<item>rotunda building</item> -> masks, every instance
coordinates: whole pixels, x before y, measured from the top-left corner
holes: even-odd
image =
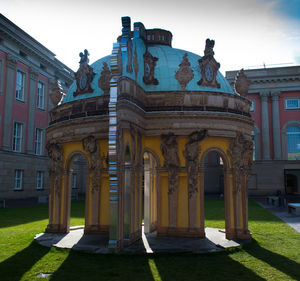
[[[168,31],[160,29],[146,29],[142,23],[135,23],[132,32],[130,17],[122,17],[122,34],[113,45],[112,53],[90,65],[87,50],[80,54],[80,66],[75,76],[75,80],[65,96],[57,86],[52,92],[52,98],[58,104],[50,113],[50,122],[47,132],[47,147],[51,161],[50,174],[49,223],[45,232],[60,233],[69,232],[71,192],[71,167],[75,158],[79,156],[86,159],[87,166],[86,175],[85,233],[103,233],[109,236],[109,248],[119,250],[141,238],[142,234],[142,215],[144,212],[144,232],[157,231],[157,236],[205,237],[204,194],[204,159],[210,152],[214,152],[222,159],[224,170],[225,233],[228,239],[247,239],[251,237],[248,227],[248,207],[247,182],[250,175],[252,156],[252,145],[251,134],[253,123],[249,113],[251,102],[232,88],[219,71],[220,64],[214,58],[214,41],[207,38],[203,57],[187,51],[171,48],[172,34]],[[239,88],[247,84],[247,78],[243,79]]]

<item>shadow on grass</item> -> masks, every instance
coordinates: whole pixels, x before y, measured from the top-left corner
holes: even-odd
[[[244,266],[240,263],[230,258],[229,253],[224,252],[222,253],[214,253],[198,255],[190,254],[192,255],[174,255],[158,256],[153,259],[162,280],[213,280],[243,280],[260,281],[265,280],[249,269]]]
[[[0,281],[9,281],[20,280],[23,275],[32,268],[33,265],[40,260],[43,256],[47,254],[50,248],[46,247],[40,247],[37,243],[33,241],[28,247],[17,253],[13,256],[0,263],[0,274],[1,272]]]
[[[90,281],[97,280],[105,280],[114,281],[118,280],[127,281],[149,281],[153,281],[153,277],[148,264],[148,260],[147,256],[121,255],[111,254],[105,255],[85,253],[74,251],[70,251],[69,255],[65,260],[57,271],[50,278],[51,281],[76,280]]]
[[[37,205],[35,206],[20,207],[5,209],[0,209],[0,228],[16,226],[17,225],[29,223],[46,219],[48,219],[48,205]]]
[[[245,246],[244,250],[249,254],[258,259],[266,263],[287,275],[296,280],[300,280],[300,264],[281,255],[270,251],[266,249],[261,247],[257,241],[253,240],[251,244],[251,247]]]

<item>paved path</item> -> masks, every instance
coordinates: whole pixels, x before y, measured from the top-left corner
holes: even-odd
[[[298,232],[300,233],[300,217],[290,213],[288,213],[288,209],[286,205],[286,207],[276,207],[272,205],[268,204],[266,199],[256,199],[255,202],[256,202],[261,206],[285,222],[293,228]]]
[[[137,241],[131,245],[126,247],[121,251],[124,253],[136,253],[141,254],[164,253],[176,252],[177,253],[183,252],[202,253],[222,251],[227,248],[236,247],[248,242],[250,240],[237,241],[229,240],[225,238],[224,230],[213,228],[205,228],[206,238],[191,238],[169,237],[157,237],[156,232],[154,232],[145,235],[144,232],[142,239]],[[84,234],[83,227],[73,227],[68,234],[41,233],[36,235],[35,239],[39,244],[50,247],[52,246],[60,248],[67,248],[105,254],[112,252],[108,247],[108,235]]]

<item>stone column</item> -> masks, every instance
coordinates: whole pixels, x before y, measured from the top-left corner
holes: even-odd
[[[12,119],[12,107],[14,96],[15,74],[15,70],[17,62],[17,58],[13,56],[8,54],[6,62],[7,70],[6,92],[5,98],[4,117],[3,143],[3,149],[7,150],[11,150],[12,148],[11,139],[12,127],[11,129]]]
[[[38,76],[39,74],[38,69],[32,68],[30,68],[30,84],[29,95],[28,104],[29,102],[28,109],[28,116],[27,133],[28,131],[27,138],[27,152],[33,154],[34,152],[35,131],[34,124],[34,114],[36,102],[36,92]]]
[[[279,106],[278,102],[279,100],[280,92],[273,92],[271,93],[272,103],[272,115],[273,135],[273,140],[274,156],[274,160],[280,160],[281,158],[281,150],[280,131],[280,125],[279,110]]]
[[[269,93],[268,91],[264,91],[260,93],[261,101],[261,109],[262,129],[262,146],[263,156],[263,160],[270,160],[270,147],[269,128],[268,109],[268,99]]]

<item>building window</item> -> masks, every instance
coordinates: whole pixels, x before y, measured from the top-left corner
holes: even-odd
[[[42,171],[37,171],[36,176],[36,189],[43,189],[44,176],[44,172]]]
[[[0,95],[2,94],[3,88],[2,90],[3,86],[3,76],[4,78],[3,71],[3,62],[0,58]]]
[[[76,189],[77,187],[77,174],[76,173],[72,173],[72,184],[71,185],[72,189]]]
[[[23,178],[23,170],[21,170],[17,169],[18,170],[15,170],[14,186],[14,189],[17,190],[22,190]]]
[[[290,126],[292,127],[289,127],[286,134],[287,136],[287,146],[288,156],[288,160],[300,160],[300,130],[299,128],[295,126]]]
[[[43,131],[44,130],[36,128],[38,129],[36,129],[35,140],[35,154],[38,155],[43,155]]]
[[[46,108],[45,107],[45,87],[43,83],[39,82],[38,81],[37,94],[37,108],[42,109]]]
[[[16,81],[16,90],[15,97],[17,100],[24,101],[25,85],[25,73],[22,72],[18,70],[17,72]]]
[[[13,140],[13,151],[16,152],[21,152],[22,150],[22,142],[23,128],[23,124],[21,123],[16,122],[14,123]]]
[[[285,109],[299,109],[300,107],[300,99],[286,99],[285,102]]]
[[[255,145],[256,147],[255,142],[255,132],[252,130],[251,134],[253,146],[253,151],[252,160],[255,161]]]
[[[251,100],[250,111],[250,112],[254,112],[255,110],[255,100],[251,99],[250,102]]]

